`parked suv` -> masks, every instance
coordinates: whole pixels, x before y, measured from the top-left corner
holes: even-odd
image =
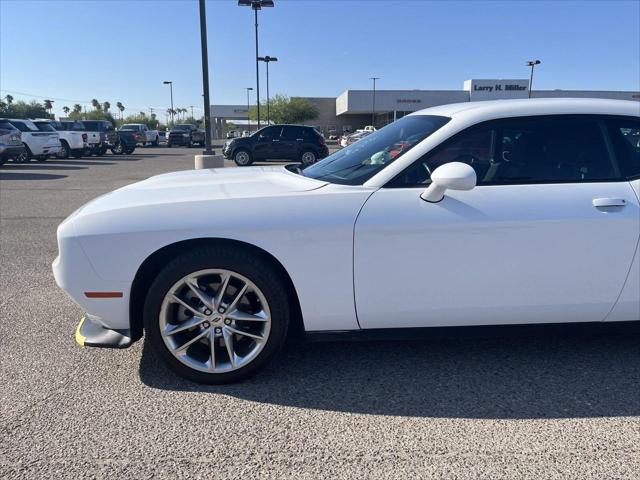
[[[203,129],[199,129],[196,125],[190,124],[178,124],[171,128],[167,141],[167,145],[169,148],[175,145],[181,145],[190,147],[194,145],[204,146],[205,140],[205,133]]]
[[[146,124],[125,124],[118,130],[123,131],[128,131],[132,133],[137,143],[143,146],[150,144],[154,146],[158,146],[159,140],[159,134],[157,130],[150,130]]]
[[[76,121],[54,121],[45,119],[33,121],[41,131],[50,130],[51,127],[58,132],[60,143],[60,150],[55,156],[60,159],[67,159],[70,155],[77,159],[81,158],[88,146],[87,139],[87,135],[82,124]]]
[[[23,153],[16,156],[15,160],[20,162],[29,161],[34,157],[39,161],[45,161],[51,155],[57,154],[60,149],[59,134],[51,127],[44,127],[42,132],[31,120],[21,119],[9,119],[9,122],[21,132],[22,141],[25,145],[25,149]]]
[[[311,165],[319,159],[326,157],[329,153],[323,136],[312,127],[295,125],[275,125],[266,127],[247,137],[236,138],[225,143],[222,152],[226,159],[233,159],[238,166],[247,166],[255,161],[266,160],[288,160],[301,162],[303,166]]]
[[[87,155],[95,154],[96,155],[101,156],[105,154],[108,148],[115,145],[118,141],[118,136],[111,122],[107,120],[83,120],[81,122],[87,133],[89,146],[87,151]]]
[[[0,119],[0,165],[4,164],[9,159],[14,158],[24,153],[25,149],[21,139],[21,132],[6,119]]]

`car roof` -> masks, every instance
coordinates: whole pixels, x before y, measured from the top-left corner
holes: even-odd
[[[588,114],[640,116],[640,102],[635,101],[588,98],[542,98],[538,99],[523,99],[468,102],[442,105],[425,109],[415,112],[409,115],[434,115],[450,117],[473,116],[475,121],[479,121],[507,117],[513,117],[535,115]]]

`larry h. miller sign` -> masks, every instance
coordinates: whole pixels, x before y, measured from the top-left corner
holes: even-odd
[[[469,92],[470,97],[470,101],[503,99],[508,99],[527,98],[529,89],[529,80],[525,79],[472,79],[464,81],[464,90]]]

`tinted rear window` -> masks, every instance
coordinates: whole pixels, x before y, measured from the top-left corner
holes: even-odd
[[[15,130],[16,128],[9,122],[5,120],[0,120],[0,128],[2,128],[10,130]]]
[[[23,132],[30,132],[32,131],[25,123],[21,122],[20,122],[15,121],[11,122],[16,128]]]
[[[38,130],[48,132],[55,132],[55,130],[49,122],[34,122],[35,124],[38,128]]]

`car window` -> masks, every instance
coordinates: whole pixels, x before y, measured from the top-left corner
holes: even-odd
[[[451,118],[429,115],[410,115],[400,119],[340,150],[303,170],[303,175],[313,178],[339,184],[358,185],[362,184],[386,167],[448,122]]]
[[[23,132],[30,132],[32,131],[25,123],[16,121],[12,121],[11,123],[18,129]]]
[[[478,185],[498,185],[540,183],[563,183],[620,180],[620,171],[610,153],[605,140],[603,124],[598,120],[585,117],[560,117],[517,118],[492,122],[464,131],[420,159],[391,182],[389,187],[420,186],[430,183],[430,174],[441,165],[455,161],[469,164],[476,172]]]
[[[54,132],[55,130],[50,124],[49,122],[34,122],[40,132],[41,131]]]
[[[0,120],[0,128],[11,130],[16,130],[16,127],[14,126],[9,122],[5,120]]]
[[[623,176],[631,179],[640,178],[640,120],[636,119],[613,119],[608,122],[609,133],[615,152],[616,158],[619,164]]]
[[[295,140],[300,139],[309,140],[309,129],[302,127],[290,126],[288,127],[283,127],[282,134],[282,140]]]
[[[264,128],[257,132],[259,140],[264,141],[275,139],[280,137],[280,132],[281,134],[282,127],[277,127],[268,127]]]

